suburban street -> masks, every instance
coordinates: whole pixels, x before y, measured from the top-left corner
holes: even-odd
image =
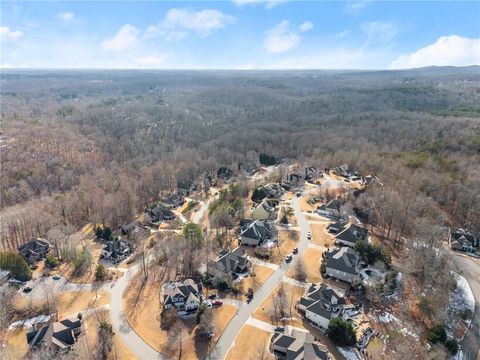
[[[480,260],[475,259],[460,255],[455,254],[453,257],[456,264],[463,273],[462,275],[466,278],[471,288],[475,298],[475,311],[472,323],[462,343],[463,360],[476,360],[480,358]]]
[[[290,268],[295,265],[297,259],[301,257],[303,253],[308,247],[310,242],[306,236],[310,228],[308,223],[300,209],[299,202],[299,198],[296,197],[290,201],[300,229],[300,240],[298,246],[299,252],[291,263],[287,264],[283,262],[282,264],[255,293],[252,301],[248,304],[244,303],[237,313],[224,330],[216,345],[213,355],[214,359],[224,359],[229,351],[230,347],[234,344],[235,338],[245,324],[256,310],[283,279]]]

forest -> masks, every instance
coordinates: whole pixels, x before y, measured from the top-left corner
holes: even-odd
[[[45,237],[54,228],[68,235],[89,222],[101,223],[115,228],[130,221],[162,193],[181,188],[188,189],[206,174],[214,175],[221,166],[237,171],[248,166],[258,168],[260,159],[322,167],[350,163],[362,173],[376,175],[385,186],[380,194],[372,191],[355,199],[354,207],[367,213],[371,220],[382,226],[394,242],[409,236],[423,237],[422,241],[429,241],[433,227],[460,226],[480,232],[480,104],[480,76],[478,67],[440,67],[400,71],[262,71],[4,71],[1,75],[1,236],[0,249],[13,249],[33,236]]]

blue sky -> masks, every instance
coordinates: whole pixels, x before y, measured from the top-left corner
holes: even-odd
[[[261,69],[370,69],[405,68],[435,65],[463,65],[480,64],[480,3],[452,1],[336,1],[284,1],[235,0],[207,2],[197,1],[101,2],[91,1],[77,2],[71,1],[1,2],[1,67],[60,68],[186,68]]]

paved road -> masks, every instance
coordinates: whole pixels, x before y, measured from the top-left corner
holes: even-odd
[[[122,295],[128,284],[132,275],[134,275],[140,268],[140,263],[137,263],[130,268],[120,279],[119,278],[111,290],[111,294],[110,313],[112,324],[114,331],[139,359],[158,359],[167,360],[170,358],[158,352],[149,345],[139,336],[135,332],[130,326],[125,317],[123,306]]]
[[[475,298],[475,311],[472,323],[462,343],[462,351],[464,356],[463,360],[475,360],[480,359],[480,262],[476,260],[460,255],[454,255],[453,257],[455,262],[468,282],[471,288]]]
[[[290,268],[296,263],[297,259],[301,257],[303,253],[309,245],[310,242],[307,238],[307,234],[310,230],[309,224],[302,213],[299,206],[299,198],[294,198],[291,202],[300,230],[300,239],[298,247],[299,253],[295,256],[293,261],[289,264],[283,263],[267,280],[255,293],[253,300],[248,304],[245,303],[224,330],[217,343],[212,357],[219,359],[225,358],[237,335],[241,329],[255,311],[282,280]]]

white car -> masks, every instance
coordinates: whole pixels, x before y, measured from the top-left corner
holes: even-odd
[[[312,237],[311,232],[308,232],[307,235],[307,239],[310,240],[311,240]]]

